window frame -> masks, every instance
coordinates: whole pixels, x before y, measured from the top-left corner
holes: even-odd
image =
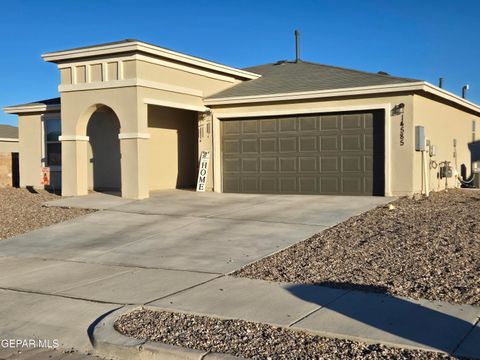
[[[61,141],[59,140],[47,140],[47,134],[48,136],[47,127],[48,121],[60,121],[60,137],[61,133],[61,122],[60,113],[54,114],[46,114],[43,116],[42,127],[42,167],[49,167],[51,171],[61,171],[63,165],[49,165],[48,152],[48,144],[60,144],[60,157],[62,152]]]

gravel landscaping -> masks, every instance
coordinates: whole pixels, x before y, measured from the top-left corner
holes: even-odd
[[[458,189],[445,192],[432,193],[430,197],[417,200],[402,197],[389,205],[380,207],[355,217],[271,256],[246,266],[233,274],[234,276],[283,282],[317,284],[334,287],[384,292],[407,297],[476,305],[480,305],[480,191]]]
[[[269,325],[238,320],[224,320],[209,317],[144,309],[139,309],[121,316],[115,323],[116,330],[125,335],[139,339],[160,342],[200,350],[223,353],[251,359],[380,359],[453,359],[445,354],[416,350],[411,350],[388,347],[380,344],[369,345],[353,341],[327,338],[292,330]]]
[[[34,230],[43,227],[68,220],[91,212],[94,210],[72,209],[61,208],[55,207],[45,207],[41,205],[45,202],[58,199],[59,196],[43,190],[30,191],[26,189],[12,188],[0,188],[0,240]]]

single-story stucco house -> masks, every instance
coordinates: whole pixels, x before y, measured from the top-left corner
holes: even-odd
[[[56,63],[60,72],[59,98],[6,107],[5,112],[18,115],[20,135],[20,168],[21,186],[41,187],[40,168],[50,166],[52,180],[65,196],[88,194],[89,190],[120,190],[123,197],[136,199],[147,198],[152,190],[196,187],[200,154],[206,150],[210,155],[205,189],[220,192],[300,194],[405,195],[421,192],[426,185],[435,190],[459,185],[456,175],[463,168],[468,176],[473,166],[468,144],[475,140],[476,123],[480,118],[480,106],[425,81],[391,76],[383,72],[370,73],[299,60],[275,62],[242,70],[135,40],[117,42],[47,53],[42,56],[45,61]],[[453,175],[444,179],[439,172],[445,161],[449,161]],[[416,151],[416,142],[423,132],[429,151]],[[422,132],[415,130],[422,125]]]
[[[5,187],[18,186],[18,152],[19,147],[18,128],[14,126],[4,124],[0,124],[0,188]]]

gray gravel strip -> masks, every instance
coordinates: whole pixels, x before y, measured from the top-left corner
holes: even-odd
[[[153,341],[200,350],[229,354],[246,358],[257,359],[453,359],[445,354],[425,351],[394,348],[378,344],[372,345],[346,340],[326,338],[306,333],[269,325],[238,320],[224,320],[204,316],[140,309],[121,316],[115,323],[115,329],[124,335],[143,340]]]
[[[34,230],[43,227],[68,220],[92,212],[92,210],[77,209],[50,207],[44,207],[43,203],[60,198],[61,197],[43,190],[38,190],[31,192],[26,189],[10,188],[0,188],[0,240]]]
[[[480,303],[480,224],[478,220],[480,213],[480,191],[458,189],[445,192],[432,193],[430,197],[418,200],[402,198],[392,203],[393,209],[388,205],[380,207],[346,221],[278,253],[247,266],[232,274],[233,276],[282,282],[317,284],[332,287],[382,292],[418,299],[434,300],[475,305]]]

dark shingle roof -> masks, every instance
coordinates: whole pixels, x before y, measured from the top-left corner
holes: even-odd
[[[36,101],[28,103],[13,105],[14,106],[9,106],[9,108],[22,107],[28,106],[43,105],[60,105],[61,103],[60,98],[58,97],[56,98],[54,98]]]
[[[17,127],[3,124],[0,124],[0,138],[18,139],[18,129]]]
[[[245,69],[244,70],[262,75],[260,78],[243,82],[209,97],[211,99],[234,97],[277,94],[278,93],[289,93],[337,89],[370,86],[396,84],[421,81],[420,80],[390,76],[391,75],[372,73],[325,65],[306,61],[292,62],[285,61],[251,67]]]

